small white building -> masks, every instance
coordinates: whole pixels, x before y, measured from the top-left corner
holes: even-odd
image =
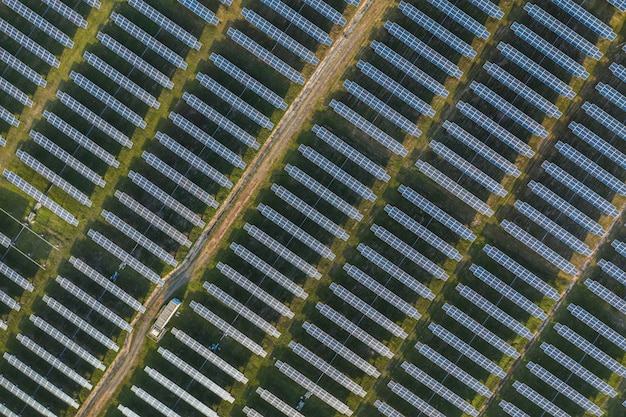
[[[177,311],[182,303],[180,299],[174,298],[167,304],[163,307],[160,313],[155,322],[151,328],[148,334],[150,337],[158,341],[162,337],[165,332],[166,326]]]

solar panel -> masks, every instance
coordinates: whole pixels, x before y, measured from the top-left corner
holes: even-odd
[[[129,417],[139,417],[141,416],[130,409],[121,404],[118,404],[117,408],[124,416]]]
[[[547,137],[548,133],[546,129],[540,124],[520,110],[512,104],[494,92],[483,84],[472,81],[470,87],[476,94],[495,108],[527,130],[531,133],[543,138]]]
[[[544,342],[540,346],[544,353],[555,361],[601,392],[612,397],[618,395],[616,390],[582,365],[554,346]]]
[[[223,304],[254,325],[267,334],[272,336],[278,338],[281,334],[275,327],[255,313],[245,305],[241,303],[224,291],[215,285],[204,281],[203,287],[207,292]]]
[[[319,60],[312,51],[307,48],[262,17],[253,11],[244,7],[241,13],[247,21],[281,45],[298,57],[311,64],[315,65],[319,64]]]
[[[456,106],[460,111],[464,115],[469,119],[478,125],[494,137],[518,153],[529,158],[531,158],[535,154],[531,147],[522,141],[509,131],[491,119],[482,112],[466,102],[459,101]]]
[[[94,356],[92,355],[86,350],[47,322],[39,317],[31,314],[29,317],[30,321],[37,327],[78,356],[93,367],[103,371],[106,369],[103,363]]]
[[[520,357],[519,353],[510,345],[498,336],[476,321],[459,309],[451,304],[445,303],[442,307],[442,309],[446,314],[471,332],[485,341],[491,346],[508,356],[515,359]]]
[[[433,140],[430,140],[429,145],[437,155],[478,183],[491,192],[502,197],[506,196],[507,192],[500,184],[482,171],[447,147],[441,143]]]
[[[16,154],[21,161],[46,179],[51,183],[65,192],[70,196],[83,205],[90,207],[92,203],[86,195],[60,176],[50,169],[45,165],[27,153],[21,150],[17,150]]]
[[[398,325],[367,303],[342,286],[331,282],[330,287],[331,291],[338,297],[347,303],[356,310],[376,323],[388,331],[395,336],[404,339],[407,337],[407,333]]]
[[[465,413],[475,417],[479,415],[478,411],[471,405],[451,390],[436,380],[425,372],[409,362],[404,362],[400,365],[406,373],[425,386]]]
[[[31,82],[40,87],[44,87],[48,84],[43,78],[43,77],[36,72],[27,65],[2,48],[0,48],[0,59]]]
[[[402,196],[417,207],[448,228],[460,237],[470,241],[474,241],[476,237],[471,231],[471,230],[462,224],[449,214],[409,187],[402,184],[398,188],[398,189]]]
[[[360,284],[391,305],[407,316],[416,319],[420,319],[421,315],[416,308],[375,280],[355,266],[346,263],[343,268],[348,274]]]
[[[622,168],[626,169],[626,156],[620,151],[601,138],[599,136],[583,125],[572,121],[568,126],[576,136],[614,162]]]
[[[118,230],[156,256],[164,262],[174,267],[175,267],[179,264],[170,253],[163,249],[154,242],[146,237],[145,235],[121,219],[113,213],[106,210],[103,210],[101,214],[104,219]]]
[[[268,129],[272,129],[274,125],[267,116],[266,116],[235,94],[231,92],[219,83],[207,75],[201,73],[197,73],[196,78],[203,86],[226,102],[234,108],[262,127]],[[224,121],[220,123],[234,128],[234,123],[232,126]]]
[[[8,266],[2,262],[0,262],[0,273],[7,278],[25,290],[31,292],[34,290],[34,286],[27,280],[18,273]]]
[[[157,352],[170,363],[175,366],[180,370],[190,376],[195,381],[199,383],[217,395],[224,400],[233,403],[235,398],[229,393],[210,379],[204,375],[170,351],[161,347],[158,347]]]
[[[477,277],[496,291],[533,316],[543,321],[548,317],[543,310],[517,291],[512,288],[497,277],[482,267],[474,264],[472,264],[469,269]]]
[[[172,152],[191,166],[219,185],[226,188],[231,188],[233,185],[231,181],[223,174],[204,160],[167,135],[157,131],[156,137],[163,146]],[[219,150],[222,148],[216,145],[215,147]],[[198,222],[197,220],[193,220],[192,223]],[[190,219],[195,217],[191,216]],[[226,155],[230,155],[227,152]]]
[[[377,399],[374,403],[374,407],[376,407],[379,412],[387,417],[404,417],[404,415],[400,413],[387,404],[378,400]]]
[[[426,103],[414,94],[380,70],[368,62],[358,61],[357,66],[363,74],[367,76],[381,86],[417,111],[432,118],[435,114],[435,110],[430,105]]]
[[[415,165],[421,172],[440,186],[477,211],[489,217],[493,215],[493,210],[484,202],[457,183],[425,161],[418,160]]]
[[[20,303],[19,303],[14,299],[8,295],[3,291],[0,290],[0,302],[1,302],[13,310],[18,311],[20,311],[21,307]]]
[[[219,261],[216,268],[228,279],[242,288],[269,307],[283,316],[293,318],[294,314],[288,307],[254,283],[230,266]]]
[[[581,307],[570,303],[567,308],[572,315],[619,348],[626,351],[626,338],[621,334]]]
[[[583,79],[587,79],[589,74],[582,65],[579,64],[562,51],[541,37],[524,25],[514,22],[511,26],[512,31],[523,40],[570,73],[579,78]]]
[[[126,135],[121,132],[116,128],[89,109],[70,95],[62,91],[58,90],[56,94],[57,98],[68,108],[92,125],[122,145],[128,148],[132,148],[132,143]]]
[[[391,390],[393,392],[405,401],[414,407],[422,413],[430,417],[446,417],[442,413],[403,386],[393,381],[389,381],[387,385]]]
[[[140,174],[133,171],[130,171],[128,175],[131,181],[166,206],[186,220],[198,227],[204,227],[205,223],[199,216],[153,183]]]
[[[334,260],[336,255],[325,245],[271,207],[261,203],[257,207],[258,211],[265,217],[303,243],[320,255],[327,259]]]
[[[273,183],[271,188],[274,193],[285,202],[306,216],[307,218],[321,226],[325,230],[335,236],[345,241],[348,239],[349,235],[340,227],[307,203],[285,188]]]
[[[562,114],[558,107],[545,98],[526,84],[515,77],[498,65],[487,61],[483,66],[487,71],[487,73],[534,106],[548,115],[555,118],[560,118]]]
[[[598,263],[602,270],[609,275],[614,279],[620,283],[626,286],[626,272],[625,272],[614,264],[612,262],[601,259]]]
[[[87,28],[87,21],[77,12],[68,6],[64,4],[61,0],[42,0],[42,2],[62,16],[67,20],[72,23],[76,26],[84,29]]]
[[[219,21],[214,12],[202,5],[199,1],[195,0],[178,0],[178,2],[190,10],[194,13],[199,17],[208,23],[214,25],[218,25]]]
[[[42,61],[52,67],[59,68],[60,62],[55,56],[46,49],[31,39],[26,35],[4,20],[0,18],[0,31],[4,32],[8,36]]]
[[[319,302],[316,305],[316,309],[324,316],[353,337],[360,341],[377,353],[390,359],[393,358],[393,352],[381,342],[357,325],[331,307],[323,303]]]
[[[317,397],[340,413],[346,415],[351,416],[353,413],[351,409],[344,403],[339,400],[327,391],[322,388],[316,383],[311,380],[285,362],[278,360],[274,363],[281,373],[282,373],[312,394]]]
[[[294,166],[287,164],[285,170],[290,176],[333,206],[338,210],[347,216],[358,221],[359,221],[364,217],[358,211],[357,209],[350,205],[343,199],[315,180],[305,172]]]
[[[512,403],[503,400],[498,403],[498,404],[509,416],[514,417],[531,417],[526,413],[524,412]]]
[[[530,16],[547,28],[588,56],[595,59],[600,59],[603,55],[598,48],[575,31],[555,18],[549,13],[545,11],[540,7],[533,4],[527,3],[524,8]]]
[[[241,158],[241,157],[232,151],[227,147],[216,140],[185,118],[177,113],[171,112],[168,118],[178,127],[221,157],[234,166],[243,169],[246,165]],[[175,141],[159,131],[155,136],[160,140],[167,141],[171,140],[173,144]]]
[[[94,142],[57,115],[46,110],[43,114],[44,118],[53,126],[68,137],[110,166],[119,167],[119,163],[112,154],[106,151]],[[31,130],[31,137],[37,142],[38,138],[43,142],[50,143],[51,148],[56,145],[52,142],[43,138],[43,136]],[[74,166],[81,163],[68,153],[68,160],[75,161]],[[99,176],[89,169],[94,174],[89,174],[89,178],[97,179]],[[96,183],[97,185],[104,184],[104,181],[100,178]],[[57,147],[62,154],[62,149]]]
[[[462,26],[475,35],[484,39],[488,39],[490,35],[486,28],[460,9],[455,5],[446,0],[429,0],[427,1]]]
[[[568,144],[559,141],[555,146],[561,154],[611,189],[619,194],[624,195],[626,194],[626,186],[622,181],[618,179],[596,163],[575,148]]]
[[[430,300],[434,299],[434,295],[430,289],[379,253],[368,246],[361,243],[356,249],[367,259],[382,270],[414,292],[419,295]],[[378,237],[386,243],[393,247],[404,248],[398,244],[399,239],[383,228],[375,225]],[[408,255],[416,259],[420,259],[416,255],[424,256],[414,250],[410,253],[407,249],[405,257]],[[425,260],[430,262],[426,257]],[[406,247],[411,248],[407,244]]]
[[[328,46],[332,45],[332,40],[327,33],[295,11],[280,0],[261,0],[261,2],[273,10],[312,38],[321,43]]]
[[[94,8],[99,9],[101,4],[100,3],[98,0],[81,0],[85,3]]]
[[[5,246],[3,247],[9,248],[12,244],[12,240],[3,233],[0,232],[0,245]]]
[[[107,92],[98,86],[90,80],[79,73],[72,71],[70,77],[76,84],[101,102],[137,127],[144,129],[146,126],[146,122],[137,114]]]
[[[56,281],[59,285],[88,306],[120,329],[128,332],[132,331],[132,327],[125,320],[110,309],[83,290],[78,286],[65,278],[57,275]]]
[[[146,163],[154,168],[173,182],[190,193],[192,195],[205,204],[210,207],[217,208],[219,205],[213,196],[212,196],[197,185],[156,156],[150,153],[144,151],[142,154],[142,158],[146,161]]]
[[[67,377],[75,382],[84,388],[91,390],[94,387],[89,382],[89,381],[81,376],[75,371],[45,349],[23,334],[17,334],[16,339],[26,348],[35,354],[40,358],[62,373]]]
[[[287,105],[280,96],[275,93],[263,84],[220,55],[213,53],[210,56],[210,60],[213,61],[214,65],[219,68],[248,89],[253,92],[276,108],[286,111]]]
[[[221,331],[225,335],[230,337],[244,347],[248,349],[253,353],[262,357],[267,356],[267,352],[259,345],[233,326],[229,324],[206,307],[200,304],[195,301],[191,301],[190,306],[194,311],[212,325]]]
[[[333,23],[339,25],[344,26],[346,22],[341,13],[329,5],[325,2],[321,0],[303,0],[305,4],[306,4],[313,9]]]
[[[184,332],[176,328],[172,328],[171,332],[176,338],[178,340],[201,356],[207,361],[218,367],[222,371],[241,383],[246,384],[248,381],[244,374],[226,362],[209,349],[205,347],[194,339],[192,338]]]
[[[558,334],[598,362],[611,371],[623,377],[626,376],[626,367],[614,359],[590,342],[585,339],[567,326],[557,322],[554,327]]]
[[[8,94],[21,104],[25,106],[32,107],[33,102],[28,96],[28,95],[24,93],[18,88],[2,77],[0,75],[0,89]]]
[[[96,37],[104,46],[129,63],[135,68],[140,71],[160,85],[168,89],[173,89],[173,82],[164,74],[155,68],[133,52],[124,46],[119,42],[108,35],[99,31]]]
[[[551,414],[556,417],[568,417],[569,415],[549,400],[531,388],[527,385],[518,381],[513,382],[513,386],[516,390],[518,392],[532,402],[537,405],[540,409],[545,410]]]
[[[165,234],[182,245],[189,247],[191,246],[191,241],[182,233],[148,209],[126,194],[118,190],[115,191],[115,196],[121,203],[141,217],[157,229],[161,230]]]
[[[343,373],[333,366],[302,345],[298,343],[291,341],[288,346],[296,354],[320,371],[335,381],[349,390],[356,395],[363,397],[366,395],[366,391]]]
[[[499,9],[499,7],[489,0],[469,0],[469,2],[478,8],[491,17],[498,19],[498,20],[504,17],[504,13]]]
[[[616,39],[616,35],[611,28],[575,2],[571,0],[552,0],[552,2],[595,33],[607,39],[612,40]]]
[[[574,98],[576,94],[574,92],[571,87],[550,72],[546,70],[540,65],[509,44],[501,42],[496,46],[500,53],[509,60],[514,63],[541,82],[554,91],[563,96],[570,99]]]
[[[305,79],[299,72],[278,58],[272,53],[241,32],[231,27],[228,30],[227,34],[238,44],[253,55],[291,81],[298,84],[304,84]]]
[[[301,144],[298,149],[304,157],[326,172],[339,182],[345,185],[362,198],[372,201],[376,201],[376,196],[369,188],[349,174],[344,170],[310,147]]]
[[[312,129],[316,136],[355,163],[364,170],[380,180],[387,182],[390,178],[383,168],[382,168],[356,149],[346,143],[323,126],[314,125]]]
[[[554,300],[560,300],[560,295],[556,290],[542,280],[505,254],[496,247],[489,245],[485,245],[483,249],[488,256],[519,278],[544,295]]]
[[[142,389],[132,384],[131,390],[136,396],[167,417],[181,417],[154,397]]]
[[[419,353],[446,372],[447,374],[452,376],[469,387],[477,393],[490,398],[493,394],[486,386],[457,365],[449,360],[444,356],[429,346],[418,342],[415,346]]]
[[[85,275],[97,284],[116,297],[121,301],[135,310],[142,313],[146,311],[144,306],[132,296],[113,283],[108,279],[83,261],[72,256],[69,261],[76,269]]]
[[[308,295],[304,290],[280,272],[268,264],[256,255],[243,246],[233,242],[230,246],[234,253],[246,262],[250,264],[260,272],[299,298],[306,299]]]
[[[590,203],[606,215],[617,216],[618,212],[614,206],[580,181],[575,178],[557,165],[547,161],[543,161],[542,166],[549,175],[567,187],[581,197]]]
[[[179,40],[191,48],[196,50],[200,50],[201,44],[195,37],[154,8],[142,0],[129,0],[129,5],[147,17],[153,22],[176,37]]]
[[[10,183],[14,185],[42,205],[47,208],[66,222],[73,226],[78,226],[78,220],[68,211],[41,192],[19,176],[11,171],[4,169],[3,174]]]
[[[185,102],[201,113],[205,117],[213,122],[245,145],[254,149],[258,149],[260,145],[259,144],[254,137],[208,105],[203,101],[191,94],[186,92],[182,95]]]
[[[67,48],[73,48],[74,44],[70,37],[42,17],[26,6],[18,0],[2,0],[6,5],[18,14],[27,20],[33,25],[56,41],[60,44]]]
[[[343,344],[313,324],[305,321],[302,326],[306,332],[354,366],[361,370],[367,374],[376,378],[380,376],[380,373],[373,365],[366,361]]]
[[[83,56],[90,65],[139,99],[148,105],[156,109],[160,108],[160,104],[156,98],[141,87],[136,84],[123,74],[107,63],[96,55],[86,51]]]
[[[418,136],[422,133],[417,126],[412,122],[390,106],[363,87],[356,83],[349,80],[345,80],[344,85],[348,92],[374,110],[379,114],[406,132],[414,136]]]
[[[457,250],[444,240],[408,215],[394,206],[386,205],[384,210],[390,217],[411,232],[451,259],[458,261],[462,260],[462,255]]]
[[[380,56],[393,66],[399,69],[420,84],[435,94],[442,97],[447,97],[449,93],[444,86],[429,75],[407,60],[386,45],[377,41],[373,41],[371,44],[372,49]]]
[[[16,385],[11,382],[2,375],[0,375],[0,386],[7,390],[9,392],[32,408],[39,413],[47,417],[55,417],[55,415],[31,396],[27,394],[23,391]]]
[[[466,299],[509,329],[521,336],[530,340],[532,337],[532,333],[524,326],[519,322],[511,317],[511,316],[479,294],[471,288],[460,283],[455,289]]]
[[[343,103],[332,99],[330,105],[330,106],[334,111],[356,127],[389,150],[397,155],[405,156],[409,153],[400,143],[355,111]]]
[[[605,231],[600,225],[575,207],[542,184],[531,180],[528,185],[532,192],[559,210],[568,217],[589,231],[599,236],[604,235]]]
[[[622,81],[622,82],[626,82],[626,68],[623,66],[614,62],[610,64],[609,68],[614,75],[616,77]]]
[[[455,123],[446,120],[443,124],[444,129],[457,140],[469,148],[501,170],[505,173],[518,177],[522,172],[512,163],[488,146],[459,126]]]
[[[105,347],[116,352],[119,351],[119,346],[108,337],[66,307],[55,299],[45,295],[42,300],[48,305],[48,307],[56,312],[65,319],[87,334],[96,341]]]
[[[157,285],[163,285],[163,280],[153,271],[134,257],[100,233],[90,229],[88,232],[88,236],[97,244],[106,250],[121,261],[129,266],[151,282]]]
[[[257,227],[246,222],[244,229],[251,237],[255,239],[300,270],[308,276],[316,279],[320,279],[321,275],[317,269],[290,250],[285,246]]]
[[[289,417],[304,417],[303,415],[295,410],[277,397],[269,391],[264,389],[260,387],[257,387],[256,392],[263,399],[270,404],[276,409],[285,415]]]
[[[0,118],[12,126],[17,127],[18,127],[20,122],[19,121],[14,115],[2,106],[0,106]]]
[[[604,126],[610,131],[618,135],[622,139],[626,140],[626,125],[619,121],[602,109],[596,105],[586,102],[582,106],[583,110],[590,116]]]
[[[385,27],[391,35],[412,49],[416,53],[425,58],[445,73],[455,78],[459,78],[464,74],[457,65],[454,64],[445,57],[427,45],[401,26],[394,22],[386,21]]]
[[[515,202],[515,208],[522,214],[531,220],[536,224],[573,249],[578,252],[586,256],[592,255],[589,247],[565,229],[529,204],[519,200]]]
[[[398,7],[404,14],[452,48],[461,54],[472,59],[476,56],[476,51],[471,46],[444,27],[432,19],[417,8],[408,3],[401,1]]]
[[[601,82],[596,85],[596,90],[598,90],[603,97],[604,97],[616,106],[620,108],[621,110],[626,111],[626,97],[618,91],[611,87],[611,86]]]

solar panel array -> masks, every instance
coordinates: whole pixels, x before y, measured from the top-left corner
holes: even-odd
[[[184,29],[157,10],[142,0],[129,0],[129,5],[147,17],[153,22],[176,37],[179,40],[191,48],[196,50],[200,50],[201,45],[196,38]]]
[[[4,49],[0,47],[0,59],[4,62],[10,67],[21,74],[25,78],[30,81],[37,86],[41,87],[45,87],[47,83],[42,76],[26,64]]]
[[[45,48],[17,29],[12,25],[3,19],[0,18],[0,30],[16,42],[22,47],[29,51],[39,59],[48,65],[55,68],[59,68],[60,62],[54,55]]]
[[[280,0],[261,0],[261,2],[289,21],[289,22],[303,31],[312,38],[324,45],[328,46],[332,44],[332,40],[328,35],[328,34],[296,11],[288,6]]]

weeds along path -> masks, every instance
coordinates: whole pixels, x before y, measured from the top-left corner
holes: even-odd
[[[146,313],[136,317],[133,323],[133,331],[128,336],[116,358],[109,366],[105,374],[84,402],[76,415],[82,417],[97,415],[103,412],[141,361],[145,337],[162,304],[178,289],[196,277],[204,265],[219,249],[221,241],[229,234],[234,223],[243,213],[266,180],[273,167],[282,158],[295,135],[300,131],[302,126],[311,116],[315,108],[326,96],[336,81],[367,39],[373,27],[380,22],[385,11],[389,5],[389,1],[369,0],[362,3],[333,46],[308,80],[301,91],[287,110],[273,132],[250,163],[248,168],[215,214],[178,268],[165,277],[166,284],[153,292],[146,303]]]

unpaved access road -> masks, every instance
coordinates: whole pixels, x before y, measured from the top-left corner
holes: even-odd
[[[215,253],[235,222],[249,204],[263,182],[271,172],[274,166],[283,156],[292,139],[301,130],[301,126],[311,117],[313,111],[329,92],[331,87],[367,40],[372,28],[380,23],[384,13],[389,5],[389,1],[367,0],[361,4],[352,18],[328,52],[325,58],[318,66],[294,101],[289,107],[271,135],[263,145],[239,181],[218,210],[181,264],[165,278],[165,286],[155,289],[146,303],[146,312],[136,317],[133,322],[133,330],[127,337],[115,360],[110,364],[104,375],[88,396],[77,413],[77,417],[96,416],[101,414],[112,401],[124,382],[128,379],[140,362],[139,354],[144,346],[145,336],[163,303],[178,289],[189,281],[206,263]]]

